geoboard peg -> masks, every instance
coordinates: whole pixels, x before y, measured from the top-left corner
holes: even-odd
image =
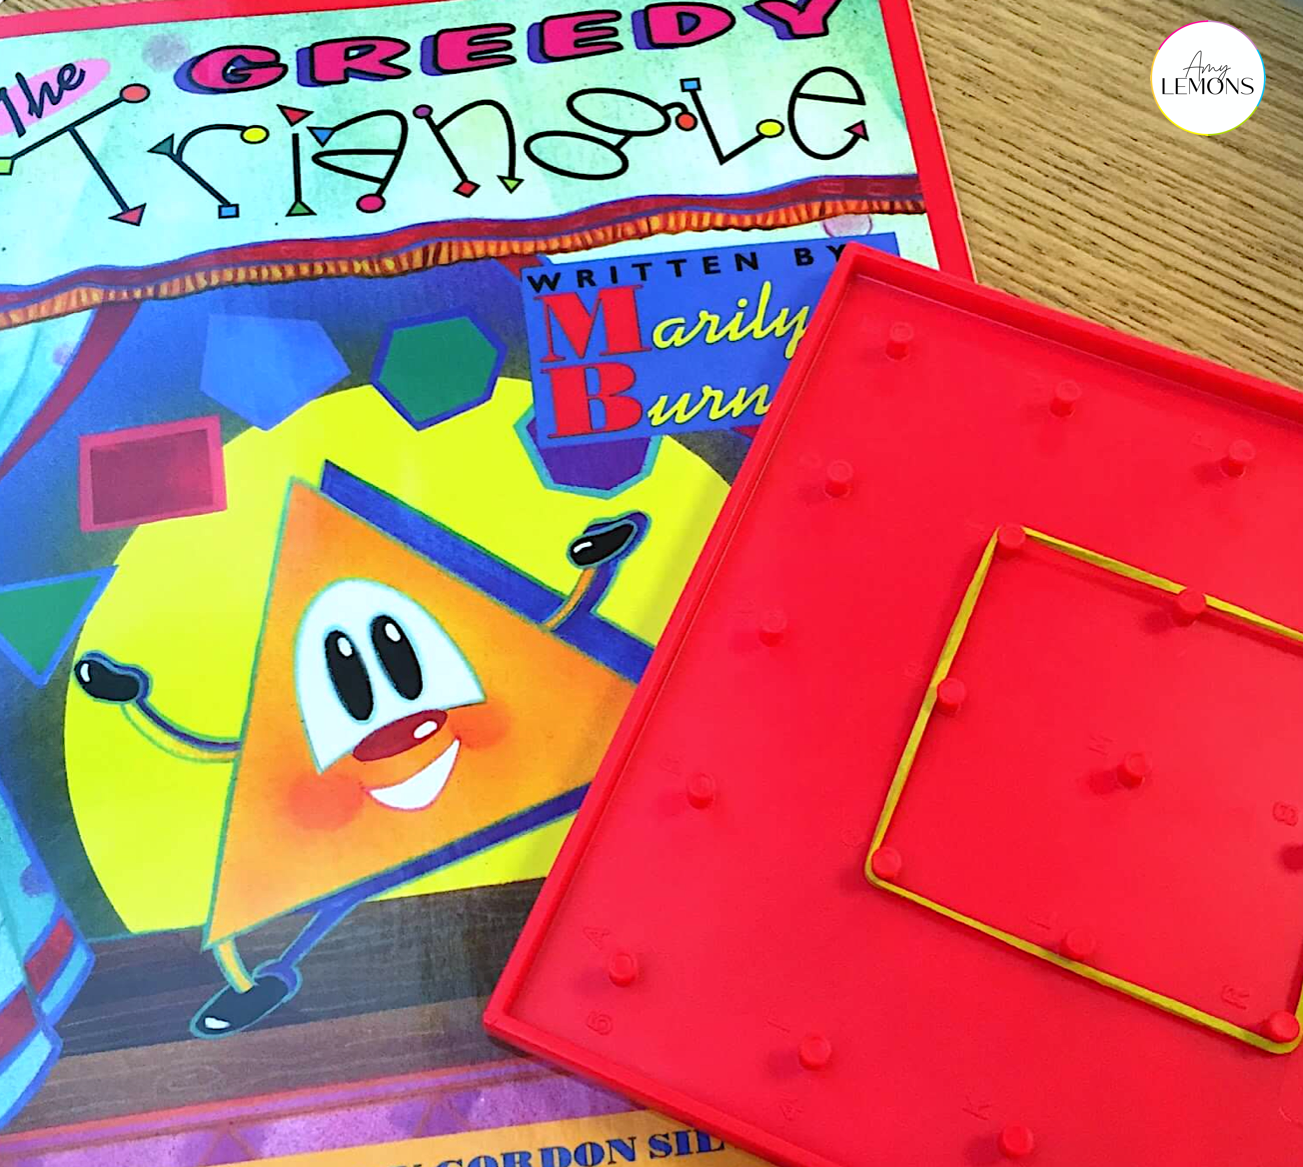
[[[1063,939],[1060,946],[1061,953],[1070,960],[1081,962],[1086,962],[1093,956],[1097,948],[1097,940],[1093,932],[1086,928],[1080,927],[1075,927],[1068,930]]]
[[[1246,440],[1239,439],[1230,443],[1227,452],[1222,461],[1222,468],[1227,475],[1234,477],[1242,476],[1255,459],[1256,453],[1254,446]]]
[[[787,631],[788,624],[786,616],[781,610],[774,609],[767,612],[761,617],[758,629],[759,639],[766,645],[772,647],[778,645],[783,639]]]
[[[870,864],[873,875],[880,880],[887,882],[894,881],[900,874],[903,867],[903,859],[899,851],[889,846],[884,846],[875,851],[871,857]]]
[[[844,460],[839,459],[829,463],[826,471],[825,490],[828,495],[835,498],[844,497],[850,493],[854,476],[851,464]]]
[[[607,966],[608,976],[612,983],[619,987],[628,987],[637,979],[639,971],[637,958],[631,953],[620,951],[615,953],[609,958]]]
[[[1017,524],[1003,524],[998,528],[996,540],[996,549],[999,554],[1007,558],[1015,555],[1021,552],[1025,546],[1027,538],[1025,530]]]
[[[1173,598],[1173,619],[1180,625],[1187,626],[1191,624],[1206,612],[1207,608],[1206,596],[1202,593],[1188,587],[1183,589]]]
[[[1021,1159],[1030,1156],[1035,1148],[1035,1140],[1032,1131],[1021,1123],[1012,1123],[1005,1126],[1000,1133],[998,1143],[1001,1154],[1007,1159]]]
[[[896,322],[889,327],[886,349],[887,354],[890,358],[899,360],[908,355],[914,336],[914,329],[910,324],[903,322]]]
[[[1050,408],[1053,414],[1060,417],[1068,417],[1074,412],[1082,396],[1082,390],[1077,383],[1071,380],[1063,380],[1055,388],[1051,399]]]
[[[686,797],[691,806],[698,809],[705,809],[711,806],[715,801],[717,790],[716,782],[709,774],[702,772],[695,772],[687,780],[685,786]]]
[[[821,1070],[827,1066],[832,1056],[832,1045],[828,1038],[819,1034],[811,1034],[804,1037],[798,1045],[798,1058],[801,1064],[805,1069],[813,1071]]]
[[[1149,776],[1152,772],[1152,765],[1147,755],[1142,752],[1133,752],[1127,754],[1119,765],[1118,770],[1118,779],[1121,785],[1130,789],[1138,788]]]
[[[952,715],[958,713],[966,698],[967,692],[965,683],[957,677],[948,676],[938,684],[936,694],[936,705],[941,711]]]
[[[1300,1034],[1300,1025],[1296,1016],[1286,1011],[1282,1010],[1273,1013],[1269,1016],[1264,1026],[1264,1034],[1269,1040],[1281,1044],[1287,1044],[1296,1040]]]

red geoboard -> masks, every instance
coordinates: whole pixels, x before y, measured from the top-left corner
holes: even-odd
[[[1303,737],[1297,710],[1303,698],[1303,400],[1284,388],[858,247],[842,261],[486,1013],[491,1032],[591,1075],[779,1162],[806,1167],[988,1165],[1015,1158],[1062,1167],[1295,1164],[1303,1154],[1303,1054],[1297,1053],[1303,957]]]

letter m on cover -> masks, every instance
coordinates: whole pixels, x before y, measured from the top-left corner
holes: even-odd
[[[537,297],[541,305],[547,340],[547,354],[540,359],[542,363],[587,358],[599,317],[602,321],[605,343],[599,355],[608,356],[645,351],[642,341],[637,312],[636,293],[641,285],[605,287],[599,291],[591,308],[585,304],[577,292],[553,293]],[[557,353],[557,339],[564,339],[570,349],[569,353]]]

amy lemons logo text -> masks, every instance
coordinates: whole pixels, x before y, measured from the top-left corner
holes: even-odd
[[[1219,134],[1237,127],[1251,115],[1261,100],[1266,74],[1260,54],[1251,40],[1239,30],[1224,23],[1205,21],[1186,25],[1170,35],[1155,55],[1151,77],[1153,93],[1161,111],[1179,128],[1201,135]]]

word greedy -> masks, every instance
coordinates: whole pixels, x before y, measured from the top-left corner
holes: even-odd
[[[318,42],[297,50],[297,81],[307,87],[342,84],[350,80],[385,81],[409,76],[411,68],[399,62],[412,51],[409,42],[393,37],[348,37]],[[177,84],[186,91],[202,93],[240,92],[265,88],[283,80],[289,70],[277,49],[260,45],[225,46],[206,51],[186,62],[177,73]],[[559,14],[541,19],[527,30],[524,47],[531,61],[543,64],[624,51],[619,11],[600,9]],[[439,30],[424,38],[419,45],[419,69],[434,76],[509,66],[517,62],[516,26],[508,23],[491,23]],[[665,50],[698,45],[727,34],[737,23],[734,13],[718,4],[698,3],[652,3],[629,14],[633,45],[640,50]],[[803,6],[783,0],[761,0],[745,9],[746,14],[769,25],[780,40],[828,36],[828,17],[841,0],[808,0]]]

